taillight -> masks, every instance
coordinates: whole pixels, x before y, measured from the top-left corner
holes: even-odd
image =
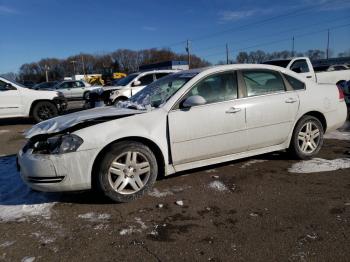
[[[337,86],[338,87],[339,95],[339,100],[341,100],[341,101],[345,99],[344,93],[341,87]]]

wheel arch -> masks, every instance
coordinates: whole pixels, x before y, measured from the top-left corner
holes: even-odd
[[[117,101],[125,101],[129,99],[128,97],[121,95],[123,96],[119,96],[114,99],[112,103],[115,103]]]
[[[33,116],[33,110],[36,105],[40,102],[48,102],[52,103],[57,109],[57,105],[53,100],[47,99],[40,99],[33,101],[30,106],[29,113],[28,115],[31,117]]]
[[[287,147],[289,147],[291,143],[294,132],[297,125],[301,119],[305,116],[312,116],[318,119],[321,123],[325,133],[327,129],[327,121],[325,117],[321,112],[314,110],[303,114],[304,115],[301,115],[295,123],[291,133],[290,134],[288,141]]]
[[[316,118],[321,122],[323,129],[324,132],[326,132],[327,128],[327,121],[325,117],[321,112],[317,111],[310,111],[301,116],[297,122],[298,123],[302,117],[306,116],[307,115],[312,116]]]
[[[143,137],[134,136],[130,136],[115,140],[111,142],[105,146],[103,148],[97,155],[94,160],[92,167],[91,173],[91,177],[92,187],[96,187],[96,180],[98,177],[98,167],[100,162],[106,153],[107,153],[111,146],[117,143],[128,141],[133,142],[138,142],[143,144],[149,147],[150,149],[155,155],[157,161],[158,167],[158,177],[164,173],[166,169],[165,166],[165,159],[162,151],[158,145],[153,141],[147,138]]]

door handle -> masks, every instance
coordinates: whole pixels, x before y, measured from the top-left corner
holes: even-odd
[[[289,99],[285,100],[285,103],[293,103],[297,102],[297,99],[293,98],[287,98]]]
[[[236,113],[241,111],[241,108],[230,107],[226,112],[227,113]]]
[[[312,76],[306,76],[306,78],[312,78]]]

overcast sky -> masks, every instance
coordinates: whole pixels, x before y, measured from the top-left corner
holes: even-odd
[[[331,28],[331,49],[336,53],[350,49],[350,0],[234,0],[219,0],[215,1],[205,0],[178,0],[174,1],[158,0],[98,0],[0,0],[0,73],[12,71],[16,72],[21,64],[35,61],[47,57],[63,58],[80,52],[101,53],[121,48],[139,49],[157,47],[169,47],[177,52],[185,52],[185,39],[190,39],[194,53],[214,63],[225,58],[225,44],[229,42],[230,56],[235,57],[240,50],[250,51],[258,49],[266,51],[291,50],[291,37],[295,35],[295,48],[299,51],[305,51],[309,49],[326,49],[327,28]]]

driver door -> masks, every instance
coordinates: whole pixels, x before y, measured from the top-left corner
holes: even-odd
[[[190,108],[181,108],[181,104],[169,113],[169,132],[173,162],[175,166],[191,162],[203,160],[233,154],[247,150],[245,112],[244,103],[238,99],[238,89],[236,73],[231,71],[209,76],[205,78],[191,88],[189,92],[182,101],[191,96],[198,95],[202,97],[206,100],[206,104],[202,105],[194,106]]]
[[[0,80],[0,116],[3,117],[13,117],[20,116],[22,115],[22,111],[21,94],[18,88],[12,86],[8,88],[8,83],[5,82]]]

